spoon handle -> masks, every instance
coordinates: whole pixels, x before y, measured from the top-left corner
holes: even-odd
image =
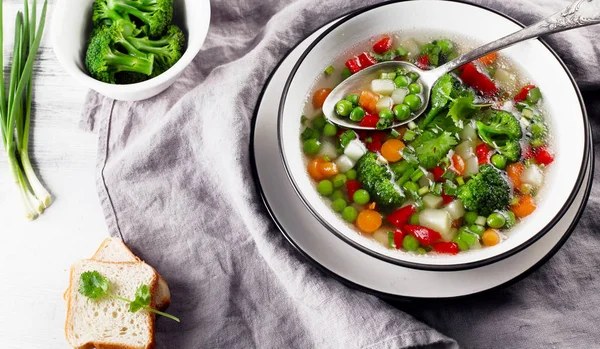
[[[497,40],[477,48],[441,66],[435,70],[440,71],[436,75],[440,76],[476,59],[485,55],[502,49],[525,40],[549,34],[594,24],[600,23],[600,0],[577,0],[562,10],[530,26]]]

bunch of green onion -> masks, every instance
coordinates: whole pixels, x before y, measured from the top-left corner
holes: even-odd
[[[27,219],[35,219],[51,202],[51,196],[38,179],[31,165],[28,148],[32,112],[33,78],[33,66],[41,41],[44,27],[47,7],[47,0],[44,3],[39,24],[37,26],[36,0],[34,0],[29,12],[29,0],[25,0],[24,11],[17,13],[15,23],[15,36],[9,80],[5,87],[4,75],[0,73],[0,126],[4,148],[6,152],[15,183],[21,195]],[[0,67],[4,69],[3,54],[3,44],[4,40],[2,17],[3,7],[2,0],[0,0]]]

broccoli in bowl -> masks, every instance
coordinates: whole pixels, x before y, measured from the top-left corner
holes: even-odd
[[[178,62],[185,50],[185,37],[182,31],[178,26],[171,23],[173,12],[173,0],[95,0],[93,7],[93,18],[94,28],[89,38],[85,60],[87,71],[94,78],[100,81],[113,84],[127,84],[141,82],[162,74]]]

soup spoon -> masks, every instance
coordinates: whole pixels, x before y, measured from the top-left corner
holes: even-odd
[[[412,113],[408,119],[401,121],[394,119],[393,123],[384,129],[394,128],[408,123],[421,115],[428,107],[432,89],[437,80],[444,75],[464,65],[490,53],[495,52],[523,41],[549,34],[600,23],[600,0],[577,0],[562,10],[534,24],[502,38],[474,49],[432,70],[423,70],[411,63],[402,61],[389,61],[375,64],[352,75],[334,88],[324,102],[322,109],[324,115],[331,122],[343,127],[352,129],[371,130],[377,128],[362,126],[338,115],[335,110],[336,103],[344,98],[348,94],[357,90],[374,79],[380,71],[394,71],[398,68],[402,68],[409,72],[415,72],[419,74],[419,81],[422,86],[422,102],[420,107]]]

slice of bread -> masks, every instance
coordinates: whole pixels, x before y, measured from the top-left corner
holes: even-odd
[[[122,262],[118,263],[89,260],[81,260],[73,265],[71,269],[69,294],[67,298],[67,317],[65,327],[66,337],[71,346],[77,349],[153,349],[155,344],[154,337],[155,315],[142,309],[135,313],[129,312],[129,304],[121,300],[108,297],[92,300],[79,293],[79,282],[81,274],[87,271],[96,271],[110,281],[110,293],[128,299],[134,299],[136,291],[140,285],[144,284],[148,285],[152,299],[151,306],[156,307],[155,298],[158,286],[158,277],[155,271],[145,263],[139,262]]]
[[[138,257],[132,253],[130,249],[120,239],[106,238],[92,257],[93,260],[112,262],[136,262],[141,260]],[[159,278],[157,295],[156,300],[156,307],[160,310],[164,310],[171,304],[170,291],[167,282],[157,273]]]

